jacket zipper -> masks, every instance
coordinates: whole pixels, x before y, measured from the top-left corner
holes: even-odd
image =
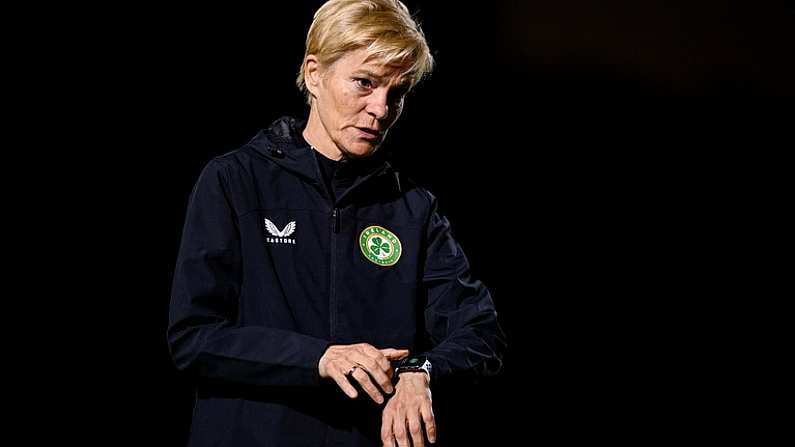
[[[334,223],[333,230],[335,234],[339,233],[340,215],[338,208],[334,208],[333,213],[332,215],[334,219]]]
[[[333,343],[335,340],[335,331],[337,316],[335,276],[336,278],[336,255],[337,235],[339,231],[340,211],[335,204],[331,215],[332,219],[331,245],[330,274],[330,299],[329,303],[330,309],[330,338]]]
[[[335,200],[332,192],[326,190],[322,183],[322,175],[319,168],[315,150],[311,151],[316,169],[317,179],[321,180],[318,187],[321,191],[325,191],[329,198],[332,206],[331,215],[331,226],[330,257],[329,307],[329,319],[330,325],[329,330],[330,340],[334,343],[336,336],[337,311],[336,294],[336,263],[337,235],[340,230],[340,221],[341,211],[338,206],[340,196]],[[350,188],[344,195],[350,192]],[[377,175],[374,172],[371,176]],[[333,179],[332,181],[332,189],[333,187]]]
[[[315,170],[319,183],[316,185],[321,192],[321,195],[327,195],[331,206],[331,228],[330,253],[330,260],[329,301],[329,337],[331,342],[334,342],[336,337],[335,330],[337,314],[336,307],[336,283],[335,279],[336,273],[336,256],[337,234],[339,230],[340,211],[336,204],[331,191],[328,191],[323,182],[323,178],[318,165],[317,155],[313,149],[311,152],[315,166]]]

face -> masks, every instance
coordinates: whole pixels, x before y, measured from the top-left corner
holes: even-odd
[[[307,86],[315,97],[312,106],[311,114],[315,114],[322,128],[318,130],[324,139],[328,138],[345,156],[357,158],[371,155],[383,141],[389,129],[402,113],[404,97],[409,88],[409,80],[400,76],[403,67],[385,65],[374,60],[366,61],[367,53],[360,49],[346,54],[329,67],[323,67],[308,61],[308,79]]]

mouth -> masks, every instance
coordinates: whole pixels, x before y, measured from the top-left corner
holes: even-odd
[[[362,136],[369,139],[379,139],[383,137],[385,131],[381,131],[369,128],[363,127],[355,127],[359,131]]]

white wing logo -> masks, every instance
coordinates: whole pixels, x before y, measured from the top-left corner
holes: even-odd
[[[291,235],[295,232],[296,226],[296,222],[292,221],[287,224],[284,229],[280,231],[276,225],[271,221],[265,217],[265,223],[267,231],[273,236],[282,238],[287,237]]]
[[[296,222],[294,221],[289,222],[282,232],[282,235],[285,237],[289,236],[293,234],[296,228]]]

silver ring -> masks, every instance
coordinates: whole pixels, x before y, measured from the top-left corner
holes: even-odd
[[[351,376],[353,373],[355,369],[359,368],[359,365],[354,365],[344,374],[347,376]]]

